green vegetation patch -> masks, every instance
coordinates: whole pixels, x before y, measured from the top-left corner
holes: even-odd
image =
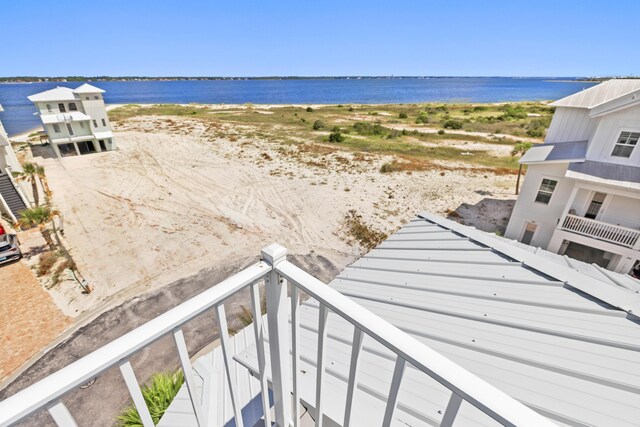
[[[473,142],[513,146],[523,137],[542,139],[550,122],[554,109],[540,102],[525,102],[504,104],[422,104],[382,105],[326,106],[311,108],[300,106],[286,106],[266,108],[251,105],[211,108],[205,105],[128,105],[111,110],[109,114],[114,123],[138,116],[186,117],[207,123],[206,131],[213,139],[220,138],[234,141],[240,138],[259,138],[264,141],[287,145],[297,145],[301,150],[304,145],[334,145],[357,152],[393,155],[425,162],[433,160],[462,162],[481,167],[518,170],[517,159],[509,155],[497,156],[483,150],[466,150],[439,143],[452,141]]]
[[[184,376],[181,370],[173,374],[165,373],[156,374],[152,377],[151,384],[142,387],[142,393],[154,424],[158,423],[166,411],[172,401],[180,389],[184,381]],[[134,405],[130,404],[118,417],[117,421],[121,427],[142,427],[142,421],[138,412]]]

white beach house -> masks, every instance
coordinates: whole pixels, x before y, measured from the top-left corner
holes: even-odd
[[[608,81],[552,103],[556,109],[544,144],[531,148],[519,161],[528,166],[526,177],[505,233],[505,237],[607,268],[617,272],[629,272],[640,259],[640,150],[637,146],[640,135],[640,80],[620,79]]]
[[[113,150],[116,146],[103,99],[103,90],[88,84],[84,84],[75,89],[60,87],[29,96],[28,99],[34,103],[42,122],[44,129],[55,152],[58,157]]]
[[[20,215],[20,212],[28,207],[29,203],[24,192],[25,188],[21,188],[20,184],[15,182],[12,177],[12,172],[21,172],[22,170],[10,143],[6,131],[0,121],[0,214],[15,222]],[[4,111],[1,105],[0,106],[0,112]]]
[[[88,390],[110,386],[103,395],[124,402],[130,394],[145,427],[154,425],[137,381],[152,357],[167,355],[162,361],[176,360],[170,371],[181,365],[186,381],[157,425],[161,427],[308,426],[313,418],[316,426],[531,426],[598,426],[637,427],[640,416],[640,319],[640,282],[628,276],[576,261],[501,238],[424,212],[366,255],[349,266],[328,286],[289,262],[285,248],[274,244],[263,250],[259,261],[73,363],[0,402],[0,427],[30,419],[33,425],[47,422],[47,411],[59,426],[93,425],[81,406]],[[231,336],[225,310],[240,293],[248,293],[254,322]],[[212,340],[220,336],[220,345],[202,351],[193,345],[195,334],[210,334]],[[210,315],[211,329],[193,329],[190,320]],[[112,372],[123,377],[123,383],[100,381]],[[261,315],[261,293],[266,299],[266,315]],[[39,418],[27,418],[40,411]]]

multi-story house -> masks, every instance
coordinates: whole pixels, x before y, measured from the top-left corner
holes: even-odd
[[[84,84],[75,89],[59,87],[27,97],[30,101],[34,102],[49,140],[55,152],[58,157],[112,150],[116,147],[102,95],[105,91],[88,84]]]
[[[531,148],[519,161],[528,166],[526,177],[505,233],[505,237],[607,268],[614,271],[627,273],[638,264],[640,257],[640,150],[637,146],[640,135],[640,80],[620,79],[608,81],[552,103],[556,110],[544,143]]]
[[[23,188],[12,179],[12,172],[22,172],[21,167],[12,148],[7,135],[1,122],[0,123],[0,214],[12,221],[16,221],[20,215],[21,211],[27,208],[29,203]],[[4,111],[1,105],[0,106],[0,112]]]

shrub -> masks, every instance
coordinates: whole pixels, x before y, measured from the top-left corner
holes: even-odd
[[[402,135],[403,135],[402,131],[400,131],[396,129],[392,129],[387,133],[386,138],[389,139],[393,139],[397,138]]]
[[[439,129],[437,133],[440,135],[444,135],[446,133],[444,129]]]
[[[499,120],[505,121],[523,119],[527,118],[527,113],[523,107],[519,105],[514,107],[514,106],[510,104],[505,105],[500,108],[503,112],[502,116],[499,117]]]
[[[546,130],[550,124],[551,117],[547,118],[539,118],[532,121],[527,127],[526,134],[531,137],[544,137]]]
[[[511,153],[512,156],[521,155],[521,156],[525,154],[533,145],[532,143],[528,142],[517,142],[513,147]]]
[[[352,125],[353,130],[355,130],[358,134],[368,136],[383,136],[387,133],[387,129],[383,127],[379,121],[373,124],[368,122],[357,122]]]
[[[415,123],[420,124],[426,124],[429,122],[427,114],[426,114],[423,112],[421,112],[417,118],[416,117]]]
[[[307,107],[306,110],[308,112],[313,112],[313,108],[311,107]]]
[[[386,234],[380,231],[373,229],[371,226],[364,222],[362,216],[358,214],[355,210],[350,210],[345,216],[343,224],[345,230],[350,239],[349,243],[358,242],[365,250],[371,250],[387,238]]]
[[[463,125],[462,122],[455,120],[447,120],[443,123],[443,127],[446,129],[462,129]]]
[[[351,105],[348,109],[349,113],[350,112],[354,111],[354,109]]]
[[[37,268],[37,276],[43,276],[49,273],[54,265],[58,259],[58,254],[51,251],[43,253],[40,257],[39,262]]]
[[[542,128],[531,128],[526,131],[527,136],[532,137],[540,137],[544,136],[545,132],[546,131]]]
[[[405,119],[409,117],[408,116],[406,112],[400,112],[399,114],[399,118],[401,119]]]
[[[319,130],[325,128],[325,123],[320,120],[316,120],[313,124],[312,129],[315,130]]]
[[[399,167],[397,162],[389,162],[385,163],[381,166],[380,171],[382,173],[388,173],[395,172],[401,170]]]
[[[330,134],[329,133],[328,141],[334,143],[338,143],[343,142],[345,138],[344,137],[341,132],[340,128],[336,126],[332,130]]]
[[[150,413],[154,424],[158,423],[184,382],[184,377],[181,370],[173,374],[164,373],[153,375],[151,385],[143,386],[141,391]],[[142,421],[135,406],[132,404],[125,409],[118,418],[120,426],[125,427],[142,426]]]

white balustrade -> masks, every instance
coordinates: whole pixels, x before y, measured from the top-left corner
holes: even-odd
[[[561,224],[560,228],[564,230],[587,236],[612,243],[632,248],[637,244],[640,237],[640,230],[636,230],[629,228],[611,224],[571,214],[567,214]]]
[[[345,399],[347,407],[344,420],[332,420],[347,426],[351,423],[352,406],[357,388],[357,373],[364,335],[377,341],[397,355],[382,426],[391,425],[407,362],[451,391],[451,396],[440,425],[451,427],[464,400],[505,426],[554,426],[549,420],[477,377],[394,326],[287,261],[285,248],[272,244],[262,252],[263,260],[205,291],[29,387],[0,402],[0,427],[13,425],[39,410],[48,410],[59,426],[75,426],[74,418],[60,399],[92,378],[115,366],[119,366],[134,403],[140,412],[145,426],[152,424],[139,389],[139,384],[129,361],[134,354],[166,335],[173,335],[197,423],[201,426],[212,425],[197,396],[192,369],[182,328],[190,320],[211,309],[217,311],[225,369],[237,426],[242,426],[242,411],[229,365],[233,362],[223,301],[243,289],[250,288],[253,325],[257,346],[261,400],[264,408],[266,425],[270,425],[269,406],[264,330],[260,308],[259,281],[264,280],[267,305],[266,327],[269,331],[272,389],[274,400],[275,425],[281,427],[298,426],[299,416],[299,315],[300,293],[304,292],[317,300],[320,305],[316,381],[316,426],[322,426],[325,402],[322,398],[322,390],[326,378],[325,355],[329,314],[340,316],[354,326],[349,377]],[[291,300],[287,303],[287,283],[291,284]],[[288,317],[291,313],[292,319],[290,331]],[[291,349],[293,367],[289,365]],[[237,364],[234,369],[243,369]]]

